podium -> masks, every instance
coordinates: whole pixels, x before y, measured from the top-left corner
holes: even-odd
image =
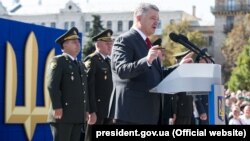
[[[186,92],[193,95],[200,94],[204,94],[204,93],[208,94],[209,111],[208,112],[209,118],[208,116],[209,124],[212,125],[221,125],[225,124],[225,107],[224,90],[224,86],[222,85],[221,78],[221,66],[218,64],[201,64],[196,63],[192,64],[183,64],[178,67],[173,71],[155,87],[150,90],[150,92],[166,94],[173,94],[181,92]]]

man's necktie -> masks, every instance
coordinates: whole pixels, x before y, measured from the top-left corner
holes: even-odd
[[[73,61],[75,65],[78,65],[77,60],[75,60]]]
[[[151,42],[150,42],[149,38],[145,38],[147,39],[145,40],[147,45],[148,45],[149,50],[152,46]]]
[[[110,61],[109,57],[106,57],[105,60],[105,61],[110,67]]]
[[[77,67],[78,68],[78,72],[81,73],[80,67],[77,60],[72,61],[74,62],[74,63]]]

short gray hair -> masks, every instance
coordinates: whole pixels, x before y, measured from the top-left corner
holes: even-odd
[[[138,7],[136,8],[134,12],[134,16],[138,16],[142,15],[146,13],[151,9],[152,9],[159,12],[159,10],[157,6],[153,4],[147,3],[140,3]]]

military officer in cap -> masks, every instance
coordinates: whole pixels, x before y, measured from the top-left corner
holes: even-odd
[[[204,94],[200,95],[196,95],[194,98],[195,103],[196,105],[197,111],[199,115],[199,125],[207,125],[209,124],[208,117],[208,94]],[[212,60],[211,55],[210,55],[205,52],[207,52],[207,48],[204,48],[200,51],[204,51],[207,55],[209,58],[206,57],[205,58],[200,56],[200,55],[197,56],[195,60],[195,63],[214,63],[209,59],[210,57]]]
[[[90,135],[90,125],[97,124],[107,124],[108,120],[107,119],[110,98],[113,86],[112,79],[110,61],[110,57],[113,43],[113,39],[112,36],[113,32],[111,29],[107,29],[92,38],[92,39],[95,44],[96,51],[93,53],[87,56],[84,60],[85,66],[89,69],[88,72],[89,95],[89,103],[90,105],[88,110],[89,114],[89,118],[87,130],[88,130],[87,136]],[[90,139],[85,139],[88,140]]]
[[[87,87],[87,77],[86,68],[83,63],[77,60],[77,56],[80,51],[80,44],[77,27],[73,27],[65,33],[56,39],[56,43],[60,44],[63,54],[53,57],[50,63],[48,77],[48,86],[47,86],[52,104],[49,110],[48,122],[50,122],[54,141],[80,141],[81,128],[85,121],[85,109],[87,105],[86,103]]]
[[[193,96],[191,95],[187,95],[187,93],[185,92],[182,92],[175,94],[173,98],[173,120],[174,124],[179,125],[190,125],[192,120],[193,114]],[[173,56],[176,58],[176,62],[179,63],[183,57],[189,55],[191,59],[192,54],[193,56],[193,52],[189,51],[183,51],[185,52],[178,53]],[[191,61],[193,60],[189,60]],[[190,63],[192,62],[188,62]]]

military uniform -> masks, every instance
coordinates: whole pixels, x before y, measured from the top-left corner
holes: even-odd
[[[209,117],[208,112],[208,107],[209,109],[208,104],[208,95],[196,95],[198,96],[194,96],[196,97],[195,102],[198,113],[200,115],[204,113],[208,114],[207,115],[207,119],[205,120],[201,120],[199,117],[199,124],[202,125],[207,125],[209,124],[208,117]]]
[[[89,69],[88,74],[89,94],[89,102],[90,104],[89,113],[96,112],[97,118],[97,120],[96,124],[103,124],[105,118],[107,118],[110,98],[113,86],[112,79],[110,64],[110,62],[106,61],[105,60],[101,55],[99,52],[95,52],[93,53],[87,57],[86,57],[84,61],[87,68]]]
[[[88,98],[89,104],[89,108],[86,110],[90,113],[95,113],[97,117],[97,120],[95,124],[106,124],[109,122],[107,118],[108,115],[109,105],[110,98],[113,87],[112,77],[111,72],[110,60],[107,54],[101,54],[101,50],[96,50],[95,52],[87,56],[84,60],[85,65],[88,69],[88,78],[89,100]],[[92,41],[95,42],[101,41],[104,42],[113,42],[112,36],[113,32],[112,30],[108,29],[101,32],[92,38]],[[85,141],[91,141],[92,139],[91,135],[92,133],[92,127],[91,125],[87,125],[86,130]],[[102,45],[98,46],[96,43],[96,47],[100,49],[100,48],[104,47]],[[107,50],[105,50],[105,53],[107,53]]]
[[[88,110],[89,114],[95,112],[97,116],[97,120],[96,124],[103,124],[108,115],[109,105],[110,98],[113,86],[112,79],[110,61],[109,57],[106,55],[100,53],[102,52],[95,51],[95,52],[91,54],[84,59],[85,66],[89,69],[88,72],[89,96],[89,101],[90,105]],[[113,31],[109,29],[107,29],[93,37],[92,40],[95,42],[100,41],[109,42],[113,40],[112,37]]]
[[[84,121],[85,116],[84,112],[86,108],[87,83],[87,74],[86,70],[87,70],[83,63],[79,62],[78,61],[78,65],[75,64],[68,55],[64,54],[63,55],[59,55],[54,57],[50,63],[48,80],[49,78],[48,88],[51,99],[52,105],[50,112],[48,121],[51,122],[74,123],[83,123]],[[63,108],[63,115],[61,119],[55,119],[52,114],[52,109]]]
[[[174,108],[172,109],[176,110],[174,112],[176,115],[176,119],[175,124],[178,125],[186,125],[191,124],[192,119],[193,115],[193,96],[191,95],[187,95],[187,93],[185,92],[179,92],[181,93],[176,93],[174,96]],[[190,51],[186,51],[184,52],[178,53],[174,55],[177,60],[177,62],[181,62],[180,61],[183,57],[189,53],[190,53]]]
[[[207,115],[207,119],[205,120],[201,120],[199,117],[199,124],[202,125],[208,125],[209,123],[208,118],[209,120],[208,109],[208,94],[204,95],[196,95],[195,98],[195,102],[198,114],[199,114],[199,116],[202,114],[206,113]],[[206,52],[207,52],[207,49],[205,48],[204,47],[201,51],[207,55],[210,59],[207,59],[206,61],[206,63],[208,63],[207,61],[212,61],[211,60],[212,59],[211,56],[208,54]],[[198,55],[195,60],[195,63],[199,63],[201,58],[201,55]]]
[[[71,58],[68,53],[62,53],[64,54],[53,57],[50,63],[47,80],[48,80],[48,85],[47,87],[50,95],[51,103],[52,104],[49,110],[48,120],[51,124],[52,133],[55,141],[66,141],[79,140],[82,126],[85,121],[85,111],[88,104],[86,100],[87,94],[87,70],[83,63],[79,61],[74,62]],[[78,35],[78,31],[76,28],[72,28],[72,29],[68,31],[55,41],[61,45],[66,41],[69,40],[74,40],[79,39]],[[62,117],[57,118],[53,115],[53,111],[62,109]]]

